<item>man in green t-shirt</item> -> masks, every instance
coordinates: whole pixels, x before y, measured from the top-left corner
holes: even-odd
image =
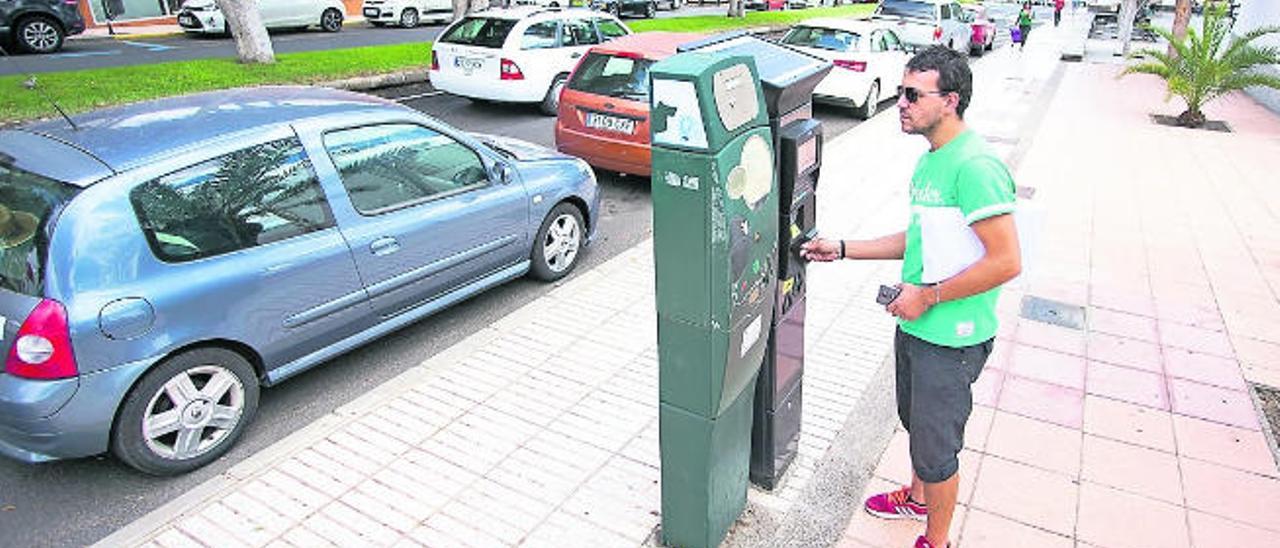
[[[907,65],[898,99],[902,131],[926,137],[931,149],[919,160],[911,181],[911,218],[908,230],[871,240],[810,240],[801,249],[806,258],[817,262],[844,259],[903,259],[900,292],[885,308],[899,320],[895,338],[897,405],[900,420],[909,433],[913,476],[910,486],[868,498],[865,507],[871,514],[892,519],[927,520],[926,533],[917,539],[916,548],[941,548],[948,545],[948,532],[958,492],[958,455],[963,445],[964,428],[972,408],[972,386],[991,351],[997,328],[995,308],[1000,285],[1020,274],[1021,262],[1014,220],[1014,185],[1009,172],[980,136],[967,128],[962,118],[972,93],[972,75],[964,57],[946,47],[934,46],[914,56]]]

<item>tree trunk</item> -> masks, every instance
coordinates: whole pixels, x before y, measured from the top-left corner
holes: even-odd
[[[214,0],[223,15],[227,26],[235,42],[239,62],[249,64],[269,64],[275,62],[273,47],[270,38],[262,21],[257,2],[253,0]]]
[[[1183,127],[1194,128],[1200,128],[1207,122],[1206,118],[1202,112],[1197,109],[1189,109],[1177,116],[1177,123]]]
[[[1172,27],[1172,33],[1175,38],[1180,41],[1184,39],[1186,35],[1191,13],[1191,0],[1176,0],[1174,19]],[[1168,48],[1168,55],[1173,56],[1177,54],[1171,44]]]
[[[472,7],[471,0],[452,0],[453,16],[453,21],[457,21],[471,11]]]
[[[740,18],[745,16],[745,11],[744,0],[729,0],[728,7],[727,16]]]
[[[1140,0],[1123,0],[1120,6],[1120,11],[1118,17],[1119,30],[1118,39],[1121,43],[1121,54],[1126,56],[1130,53],[1133,27],[1138,11]]]

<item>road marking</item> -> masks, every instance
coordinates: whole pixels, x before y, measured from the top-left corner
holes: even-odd
[[[418,94],[401,97],[393,98],[394,101],[403,103],[403,102],[421,98],[436,96],[442,94],[443,92],[438,90],[429,92]]]
[[[92,51],[56,54],[50,57],[59,58],[68,58],[81,57],[98,56],[119,54],[121,52],[117,50],[112,50],[110,51]]]
[[[153,52],[166,51],[164,50],[176,49],[175,47],[169,46],[124,40],[117,40],[121,43],[143,48]]]

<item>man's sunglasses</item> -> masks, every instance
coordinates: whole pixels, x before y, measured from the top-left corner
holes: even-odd
[[[914,104],[920,99],[921,95],[934,95],[941,96],[953,92],[947,90],[927,91],[923,91],[913,87],[898,86],[898,92],[899,96],[905,97],[908,102]]]

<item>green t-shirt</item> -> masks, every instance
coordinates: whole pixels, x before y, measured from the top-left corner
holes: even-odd
[[[926,153],[917,164],[911,183],[911,221],[907,232],[902,271],[903,282],[921,285],[925,262],[922,240],[921,213],[956,217],[955,230],[968,230],[967,225],[993,216],[1012,213],[1015,205],[1014,183],[1006,167],[981,137],[971,130],[966,130],[937,150]],[[983,342],[995,336],[997,329],[996,307],[999,291],[998,287],[986,292],[937,304],[913,321],[898,320],[903,331],[934,344],[951,347],[967,346]]]

